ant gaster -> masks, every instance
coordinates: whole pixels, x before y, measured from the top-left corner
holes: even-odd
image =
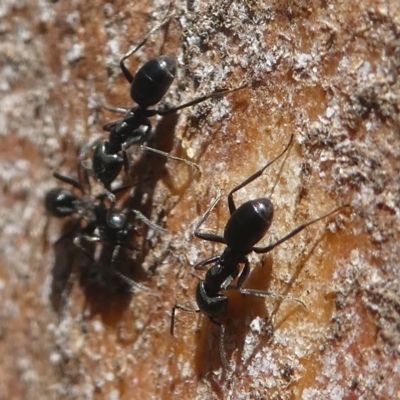
[[[171,159],[182,161],[198,169],[197,165],[187,160],[171,156],[167,153],[143,145],[152,137],[152,125],[149,118],[157,115],[162,116],[175,113],[180,110],[197,104],[211,98],[223,96],[247,86],[246,85],[230,90],[221,91],[199,97],[189,102],[170,108],[148,109],[160,102],[170,87],[176,76],[176,60],[174,56],[163,55],[149,61],[138,70],[134,77],[125,64],[125,60],[142,47],[152,33],[166,23],[169,18],[167,16],[161,24],[153,28],[137,46],[124,55],[119,64],[121,71],[130,85],[130,96],[137,105],[130,109],[106,107],[106,109],[124,114],[124,118],[107,124],[102,128],[110,133],[108,140],[104,140],[96,145],[92,158],[92,167],[94,174],[107,190],[123,168],[128,170],[128,164],[125,150],[134,144],[139,144],[143,149],[157,153]]]
[[[239,290],[242,294],[291,300],[305,306],[303,302],[295,298],[266,291],[244,288],[242,287],[251,270],[247,255],[252,252],[259,253],[268,253],[277,246],[296,235],[308,226],[328,217],[346,206],[342,206],[320,217],[299,226],[272,244],[262,247],[255,246],[265,235],[272,223],[274,208],[270,198],[261,198],[248,201],[236,208],[233,198],[233,194],[262,175],[265,169],[281,157],[289,148],[292,142],[293,135],[282,153],[241,183],[232,189],[228,195],[228,204],[231,217],[226,224],[223,236],[213,234],[200,231],[200,227],[204,224],[213,209],[219,201],[221,197],[219,188],[217,197],[195,227],[194,235],[201,239],[224,244],[227,246],[221,255],[211,257],[195,265],[195,270],[204,269],[207,265],[213,264],[207,272],[204,279],[198,283],[196,291],[196,300],[198,309],[194,310],[181,305],[175,304],[172,310],[170,331],[173,336],[176,309],[179,309],[193,313],[202,312],[209,317],[212,322],[220,327],[220,352],[221,360],[225,369],[229,370],[224,343],[225,327],[219,320],[226,315],[228,307],[228,297],[222,292],[231,289]],[[244,268],[240,271],[239,264],[244,264]],[[238,277],[236,285],[231,283]]]
[[[78,181],[57,173],[53,174],[55,178],[65,183],[69,184],[80,192],[82,196],[77,196],[70,190],[62,188],[54,188],[48,191],[45,197],[45,207],[48,213],[55,217],[61,218],[69,216],[77,216],[77,221],[71,230],[62,235],[56,242],[56,244],[63,240],[71,231],[81,225],[82,220],[86,221],[85,226],[80,228],[78,235],[74,238],[73,243],[79,248],[93,261],[95,261],[88,250],[82,245],[82,241],[93,243],[104,243],[112,246],[111,266],[114,265],[120,251],[121,247],[132,249],[130,241],[132,236],[136,229],[130,218],[132,214],[151,228],[161,233],[166,233],[166,231],[146,218],[142,213],[137,210],[130,210],[126,212],[115,209],[114,207],[108,208],[104,202],[106,195],[102,194],[95,197],[90,194],[90,183],[87,176],[87,172],[84,171],[87,184],[89,185],[89,193],[86,192],[80,175]],[[113,269],[113,272],[124,280],[131,286],[139,288],[143,290],[148,290],[147,288],[130,279]],[[113,190],[112,194],[114,195],[131,187],[124,186]]]

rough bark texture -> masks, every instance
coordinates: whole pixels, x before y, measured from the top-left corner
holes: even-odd
[[[215,399],[396,399],[400,392],[400,286],[399,282],[400,180],[400,4],[397,0],[321,1],[191,1],[170,3],[165,0],[128,2],[3,0],[0,6],[0,133],[2,140],[0,166],[1,199],[0,312],[0,399]],[[152,145],[198,163],[202,174],[181,163],[129,149],[133,167],[123,181],[139,183],[124,200],[170,231],[167,235],[145,232],[135,238],[135,251],[123,253],[118,268],[153,291],[129,294],[109,269],[109,251],[103,249],[95,266],[72,244],[72,234],[56,246],[51,245],[72,224],[47,217],[42,203],[46,190],[61,184],[52,177],[53,170],[75,177],[81,147],[107,135],[100,127],[119,117],[101,108],[104,104],[130,108],[129,87],[118,66],[121,56],[167,15],[169,8],[174,12],[169,24],[155,33],[146,45],[127,62],[131,71],[161,53],[178,56],[179,74],[162,104],[179,104],[203,94],[248,83],[247,89],[182,111],[176,116],[153,121],[157,133]],[[317,223],[264,256],[250,255],[252,272],[244,286],[291,295],[306,303],[306,310],[295,303],[231,294],[225,341],[232,373],[223,371],[218,349],[219,331],[206,317],[177,312],[174,338],[169,335],[170,313],[175,302],[195,308],[194,289],[203,272],[193,272],[193,264],[222,251],[224,247],[194,238],[191,231],[214,197],[217,184],[225,195],[204,229],[221,232],[229,215],[225,197],[232,188],[280,152],[293,134],[296,141],[280,173],[280,163],[234,196],[237,203],[269,195],[279,176],[272,198],[275,206],[275,220],[263,243],[271,242],[300,224],[348,202],[352,206],[324,222]]]

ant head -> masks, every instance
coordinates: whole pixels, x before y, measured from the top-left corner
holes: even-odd
[[[45,199],[45,207],[48,213],[49,213],[53,216],[60,218],[71,215],[75,212],[75,207],[74,203],[78,198],[70,191],[65,189],[59,188],[55,188],[47,192]]]
[[[176,59],[172,56],[160,56],[145,63],[138,71],[135,76],[131,86],[131,97],[141,108],[147,108],[158,103],[169,89],[176,75]]]

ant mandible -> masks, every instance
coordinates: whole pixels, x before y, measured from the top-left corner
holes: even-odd
[[[86,181],[89,187],[89,193],[87,193],[83,184],[81,174],[78,181],[57,173],[52,174],[55,178],[76,188],[81,194],[81,196],[77,196],[70,190],[62,188],[54,188],[48,191],[45,197],[45,207],[48,213],[53,216],[59,218],[70,216],[77,216],[77,223],[67,232],[60,237],[55,243],[56,244],[60,242],[73,230],[81,225],[82,220],[86,221],[86,225],[80,228],[78,235],[73,240],[74,245],[83,251],[90,260],[94,261],[93,257],[87,249],[82,245],[82,241],[93,243],[105,243],[112,246],[111,266],[113,266],[117,258],[122,246],[131,249],[130,242],[132,235],[136,230],[135,226],[130,222],[130,216],[133,215],[151,228],[161,233],[167,233],[167,231],[152,222],[137,210],[130,210],[126,212],[115,209],[114,207],[108,208],[104,202],[106,195],[102,194],[95,197],[90,194],[91,190],[89,181],[86,170],[84,170]],[[147,288],[130,279],[116,270],[112,269],[114,273],[124,280],[131,286],[136,287],[142,290],[148,290]],[[114,195],[131,187],[130,186],[123,186],[112,191],[113,196]]]
[[[130,109],[106,107],[108,110],[125,114],[123,119],[106,124],[103,129],[110,132],[108,140],[103,140],[95,146],[92,158],[92,168],[94,174],[107,190],[123,168],[128,170],[128,162],[125,152],[132,144],[140,144],[142,149],[154,152],[170,159],[181,161],[197,169],[197,165],[187,160],[172,156],[162,151],[148,147],[144,145],[152,136],[152,125],[149,118],[158,115],[162,116],[175,113],[180,110],[200,103],[208,99],[223,96],[245,87],[246,85],[230,90],[221,91],[199,97],[189,102],[170,108],[148,109],[160,102],[170,87],[176,76],[176,60],[174,56],[163,55],[149,61],[142,66],[134,77],[125,65],[125,61],[145,44],[151,34],[165,24],[169,19],[169,14],[160,24],[152,29],[139,44],[123,56],[119,64],[121,71],[130,85],[130,96],[137,105]]]
[[[233,198],[233,194],[262,175],[265,169],[285,154],[293,141],[293,135],[284,150],[275,158],[230,191],[228,195],[228,202],[230,217],[225,227],[223,236],[213,234],[200,231],[200,227],[205,223],[213,209],[220,200],[221,194],[219,188],[216,199],[207,210],[194,229],[194,234],[197,238],[227,245],[221,255],[211,257],[194,265],[196,270],[204,269],[207,265],[213,264],[207,272],[204,279],[198,283],[196,293],[197,311],[175,303],[172,309],[170,332],[172,336],[174,332],[175,314],[177,309],[194,313],[203,312],[212,322],[220,327],[220,358],[225,369],[230,370],[224,345],[225,327],[219,320],[226,315],[229,301],[227,296],[221,292],[231,289],[239,290],[241,294],[284,299],[294,301],[305,307],[303,302],[290,296],[281,295],[267,291],[244,288],[242,287],[250,272],[250,265],[247,255],[253,251],[260,254],[267,253],[279,245],[296,235],[309,226],[336,213],[347,205],[339,207],[332,211],[311,221],[302,224],[272,244],[262,247],[255,246],[266,234],[272,223],[274,208],[270,198],[261,198],[248,201],[236,208]],[[244,268],[240,271],[239,264],[244,264]],[[231,283],[238,277],[236,285]]]

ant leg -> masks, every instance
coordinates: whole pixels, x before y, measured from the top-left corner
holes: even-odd
[[[177,304],[175,304],[172,309],[171,315],[170,332],[170,333],[173,337],[174,333],[175,319],[176,310],[179,309],[186,312],[193,313],[199,313],[200,311],[200,309],[194,310],[190,308]]]
[[[200,173],[200,169],[198,165],[188,160],[170,155],[171,154],[152,148],[144,145],[140,145],[142,150],[146,150],[151,152],[165,157],[169,160],[173,160],[182,162],[195,169]]]
[[[152,293],[151,289],[145,286],[140,284],[121,273],[114,268],[112,268],[112,271],[121,279],[131,287],[131,289],[132,293],[134,288],[147,292],[157,297],[159,295]],[[113,267],[114,266],[121,249],[121,245],[117,245],[114,249],[111,258],[111,267]]]
[[[79,182],[84,182],[84,184],[88,188],[87,192],[90,194],[92,192],[92,188],[91,183],[89,178],[89,174],[87,169],[85,168],[84,167],[80,161],[78,164],[78,170]],[[85,194],[85,187],[84,185],[83,187],[83,194]]]
[[[111,266],[112,268],[115,264],[115,260],[116,261],[120,252],[121,247],[120,245],[116,245],[113,250],[111,257]]]
[[[131,189],[133,185],[123,185],[111,190],[108,190],[105,186],[100,180],[99,182],[102,187],[104,191],[104,193],[102,193],[96,196],[96,199],[100,200],[104,200],[107,196],[111,203],[112,203],[110,209],[108,210],[107,217],[108,218],[110,212],[114,206],[116,202],[116,195],[127,190],[127,189]]]
[[[135,135],[131,137],[127,140],[121,145],[122,151],[125,151],[130,147],[135,144],[139,144],[140,143],[142,138],[140,134],[139,135]]]
[[[169,232],[156,224],[152,222],[143,215],[140,211],[136,210],[131,210],[131,213],[135,214],[136,218],[137,218],[143,222],[151,228],[163,234],[167,234]]]
[[[81,243],[82,238],[83,238],[89,242],[94,243],[100,242],[101,241],[99,237],[95,236],[83,235],[79,234],[81,235],[76,236],[73,241],[73,244],[77,247],[93,262],[95,262],[94,258],[93,257],[89,252]]]
[[[80,149],[79,154],[79,159],[81,167],[87,170],[91,170],[92,168],[90,160],[86,160],[88,151],[93,151],[93,149],[104,139],[99,138],[97,139],[91,143],[83,145]]]
[[[195,235],[196,237],[204,240],[209,241],[225,244],[226,244],[224,239],[222,236],[204,232],[197,232],[197,235],[195,232]]]
[[[110,111],[115,113],[124,114],[124,115],[130,110],[128,109],[123,108],[119,107],[116,107],[105,105],[104,105],[101,107],[105,110]]]
[[[260,169],[253,174],[231,190],[228,195],[228,205],[231,216],[236,209],[236,207],[233,198],[233,194],[237,191],[244,187],[251,182],[258,178],[265,170],[267,168],[276,161],[283,155],[284,155],[291,145],[293,140],[293,135],[291,135],[289,142],[281,153],[270,161]]]
[[[328,217],[344,208],[351,206],[348,203],[347,205],[341,206],[326,214],[311,221],[305,223],[299,226],[294,229],[289,233],[274,243],[264,247],[253,247],[253,251],[257,253],[265,253],[269,252],[274,248],[289,239],[296,235],[309,226],[319,221]]]
[[[307,308],[304,302],[296,298],[289,295],[282,295],[277,293],[266,291],[253,289],[243,288],[238,288],[241,294],[248,295],[263,297],[271,297],[275,299],[282,300],[289,300],[295,302],[299,304],[306,309]]]
[[[115,196],[116,195],[127,190],[132,188],[137,182],[134,184],[132,184],[122,185],[116,188],[111,190],[110,193]],[[96,199],[102,200],[108,195],[105,193],[99,194],[101,195],[96,196]],[[112,207],[108,210],[108,215],[110,212],[113,207]]]
[[[109,199],[113,206],[116,202],[116,197],[112,190],[109,189],[104,183],[99,180],[98,182],[102,187],[104,191],[104,195]]]
[[[140,284],[124,275],[118,271],[117,270],[113,270],[116,275],[129,285],[133,289],[135,288],[149,293],[150,294],[154,296],[159,297],[157,294],[153,293],[151,289],[146,286]]]
[[[243,261],[245,265],[238,279],[237,284],[237,289],[240,290],[243,284],[247,278],[250,272],[250,264],[247,258],[248,257],[244,257]]]
[[[213,98],[224,96],[230,93],[234,92],[243,88],[247,86],[247,83],[235,89],[221,91],[206,95],[197,98],[191,101],[178,106],[161,110],[155,110],[155,113],[159,115],[165,115],[174,113],[182,109],[195,105],[204,101],[208,99]]]
[[[77,189],[82,193],[84,193],[84,189],[80,183],[73,179],[60,174],[56,172],[54,172],[53,175],[55,178],[63,182],[71,185]]]
[[[127,154],[125,150],[122,150],[123,165],[125,173],[128,173],[129,169],[129,162]]]
[[[123,122],[123,119],[119,120],[118,120],[108,123],[102,127],[102,129],[108,132],[112,132],[116,127],[119,123]]]
[[[217,195],[215,199],[211,204],[199,221],[196,225],[193,234],[198,238],[209,241],[226,244],[224,238],[221,236],[204,232],[200,232],[200,228],[206,221],[209,218],[210,214],[213,210],[221,198],[221,192],[220,187],[216,186]]]
[[[275,299],[286,300],[290,300],[300,304],[306,309],[305,303],[300,300],[291,296],[287,295],[282,295],[272,292],[254,289],[249,289],[241,287],[249,275],[250,269],[250,265],[247,257],[242,261],[245,265],[238,279],[236,286],[229,285],[226,289],[227,290],[231,289],[238,290],[245,295],[250,295],[262,297],[271,297]]]
[[[80,224],[81,220],[81,217],[73,226],[64,233],[63,233],[61,237],[60,237],[55,241],[53,245],[57,245],[61,242],[75,230],[77,229]]]
[[[226,331],[225,325],[217,321],[210,317],[210,321],[216,325],[219,326],[220,330],[220,334],[219,349],[221,361],[223,366],[226,371],[230,371],[231,369],[228,360],[225,345],[225,329]]]
[[[153,134],[152,127],[150,120],[147,118],[146,118],[144,126],[146,126],[146,129],[143,133],[141,137],[140,144],[142,145],[150,140]]]
[[[142,136],[140,139],[140,144],[143,145],[143,144],[148,142],[152,137],[153,136],[153,132],[151,128],[151,124],[149,120],[147,120],[148,122],[144,125],[147,127]]]
[[[112,190],[113,195],[118,194],[132,188],[134,186],[131,184],[127,185],[122,185]]]
[[[130,137],[121,145],[122,151],[126,150],[131,146],[135,144],[139,144],[141,145],[151,139],[152,133],[151,124],[149,120],[147,118],[142,125],[147,127],[144,131],[137,129],[133,131],[131,137]]]
[[[194,267],[195,270],[199,270],[204,269],[204,267],[212,263],[216,263],[216,264],[220,262],[220,256],[218,255],[219,256],[214,256],[202,261],[202,262],[197,263]]]
[[[164,25],[170,19],[171,15],[172,14],[168,13],[161,23],[152,28],[147,34],[139,43],[137,46],[127,52],[122,58],[119,64],[121,70],[128,82],[131,84],[134,78],[126,66],[125,67],[124,61],[128,58],[138,50],[146,43],[148,39],[153,33]]]

